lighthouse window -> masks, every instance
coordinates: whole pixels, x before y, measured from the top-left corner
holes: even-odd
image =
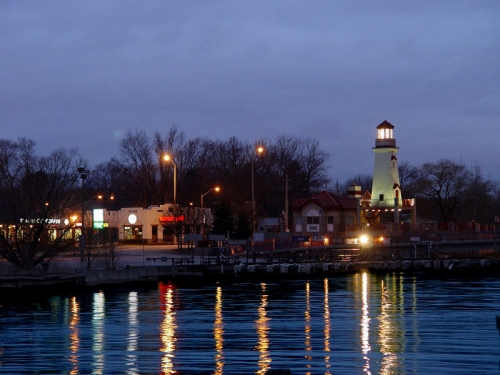
[[[380,128],[382,129],[378,129],[378,138],[381,139],[392,139],[393,136],[392,133],[393,130],[388,128]]]

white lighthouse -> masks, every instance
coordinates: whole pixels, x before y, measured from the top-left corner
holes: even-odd
[[[401,207],[402,201],[400,186],[396,153],[400,150],[396,145],[396,141],[393,134],[394,126],[387,121],[383,121],[377,128],[377,136],[373,150],[375,154],[375,158],[372,188],[372,202],[371,206],[384,207]]]

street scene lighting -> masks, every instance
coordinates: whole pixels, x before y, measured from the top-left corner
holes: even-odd
[[[173,191],[174,193],[174,210],[176,207],[176,188],[177,182],[176,184],[177,174],[177,165],[174,160],[170,155],[166,154],[165,154],[163,158],[164,160],[168,162],[172,162],[174,167],[174,183],[173,181],[174,187]]]
[[[205,231],[205,227],[206,217],[205,213],[204,206],[203,198],[209,193],[213,191],[219,192],[220,191],[220,187],[217,186],[210,189],[206,192],[200,195],[200,199],[201,209],[203,217],[203,234]]]
[[[254,175],[254,162],[255,156],[259,156],[260,155],[264,152],[264,148],[261,146],[259,146],[252,155],[251,162],[251,179],[252,201],[252,231],[255,232],[256,230],[256,217],[255,198]]]
[[[212,191],[214,191],[214,189],[217,193],[218,192],[220,191],[220,187],[217,186],[217,187],[212,188],[205,193],[200,195],[202,196],[201,197],[200,201],[201,205],[201,209],[203,210],[204,204],[203,205],[203,200],[204,196],[205,196]]]

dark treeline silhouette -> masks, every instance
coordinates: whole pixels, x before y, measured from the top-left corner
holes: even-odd
[[[405,161],[399,164],[398,170],[403,198],[416,198],[418,220],[432,222],[446,222],[465,223],[473,221],[484,224],[493,224],[500,211],[500,195],[499,184],[483,175],[482,167],[475,161],[469,167],[463,161],[457,162],[447,159],[442,159],[432,163],[424,163],[420,167],[414,166]],[[347,187],[353,184],[361,185],[363,191],[371,191],[372,175],[356,175],[345,182],[342,186],[342,192],[347,193]]]
[[[46,156],[36,156],[34,141],[24,138],[14,141],[0,140],[0,255],[19,269],[29,269],[42,265],[67,246],[63,230],[58,238],[49,238],[50,218],[67,217],[69,212],[78,212],[82,201],[89,202],[98,195],[116,198],[105,202],[105,208],[115,210],[124,207],[147,207],[174,201],[174,169],[177,184],[176,201],[180,207],[199,207],[201,196],[217,185],[222,191],[204,195],[204,207],[213,208],[215,221],[212,229],[219,234],[229,231],[243,235],[248,234],[252,211],[252,198],[251,177],[253,168],[256,213],[258,217],[282,217],[287,199],[289,204],[333,185],[328,177],[328,153],[320,148],[318,141],[282,135],[273,140],[260,139],[252,143],[244,142],[234,137],[224,140],[213,140],[206,138],[187,139],[175,125],[164,134],[157,132],[151,135],[142,130],[128,132],[120,144],[118,155],[93,167],[74,149],[59,149]],[[476,162],[467,167],[466,163],[444,159],[417,167],[405,162],[399,164],[401,190],[404,198],[417,198],[418,221],[443,221],[492,223],[500,210],[500,194],[498,184],[483,175],[481,166]],[[357,184],[371,192],[371,176],[358,174],[330,190],[335,193],[346,194],[348,185]],[[89,169],[84,190],[78,168]],[[6,236],[7,225],[16,225],[15,231]],[[265,151],[260,155],[255,151],[261,145]],[[163,159],[167,153],[171,160]],[[289,209],[289,224],[292,215]]]
[[[260,140],[253,143],[245,143],[233,137],[226,140],[212,140],[205,138],[186,140],[184,134],[173,126],[164,137],[158,131],[151,137],[144,131],[128,132],[120,144],[120,155],[98,165],[91,171],[87,182],[89,189],[115,195],[115,205],[128,205],[146,207],[174,201],[174,166],[176,170],[176,203],[181,206],[200,205],[200,196],[215,186],[221,186],[220,193],[207,195],[204,199],[207,207],[216,202],[225,201],[230,205],[236,219],[245,213],[248,218],[251,208],[251,177],[253,165],[256,208],[261,216],[280,216],[285,207],[286,187],[288,185],[288,198],[290,202],[324,188],[329,183],[327,161],[329,154],[320,148],[318,142],[310,139],[305,140],[290,136],[282,135],[273,140]],[[256,149],[259,145],[264,148],[263,154],[257,155]],[[171,156],[171,161],[164,161],[164,154]]]

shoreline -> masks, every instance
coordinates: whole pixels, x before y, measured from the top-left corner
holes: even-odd
[[[482,259],[453,259],[401,261],[355,261],[331,262],[252,264],[241,263],[236,265],[225,264],[215,265],[155,266],[140,266],[116,270],[94,270],[83,273],[69,274],[21,275],[0,276],[0,294],[43,292],[51,293],[78,291],[97,289],[115,289],[154,286],[161,282],[177,285],[204,285],[236,283],[285,282],[291,280],[313,279],[334,277],[366,271],[376,273],[404,272],[421,276],[458,277],[488,277],[500,275],[500,259],[480,258]]]

